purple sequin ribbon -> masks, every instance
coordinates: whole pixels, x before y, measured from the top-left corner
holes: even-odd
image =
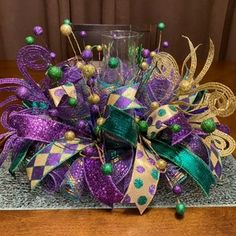
[[[9,122],[10,126],[16,130],[18,136],[27,139],[49,143],[55,140],[57,140],[63,137],[65,132],[73,129],[70,126],[66,125],[54,120],[50,119],[50,117],[37,115],[33,115],[21,113],[22,114],[16,113],[12,113],[9,118]]]
[[[91,192],[96,199],[105,204],[111,206],[115,203],[119,203],[123,198],[124,196],[119,190],[113,182],[111,176],[104,176],[102,172],[101,171],[101,161],[98,159],[93,159],[85,158],[84,163],[84,170],[86,182]]]

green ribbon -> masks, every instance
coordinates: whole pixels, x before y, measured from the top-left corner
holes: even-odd
[[[23,161],[25,159],[26,155],[27,154],[30,147],[32,143],[31,142],[29,143],[19,152],[14,160],[11,164],[8,171],[10,172],[10,174],[14,176],[16,171],[19,166]]]
[[[156,153],[163,157],[163,158],[168,160],[172,162],[188,173],[196,182],[207,196],[209,193],[211,185],[215,184],[215,179],[210,170],[203,160],[195,154],[191,152],[186,148],[183,146],[178,145],[174,146],[171,146],[163,142],[158,140],[154,140],[153,142],[152,140],[152,146]]]
[[[131,116],[127,113],[113,106],[109,106],[109,116],[106,120],[106,121],[102,126],[102,130],[103,130],[108,133],[113,135],[113,136],[121,139],[127,142],[133,146],[136,146],[138,137],[138,127],[132,116]]]

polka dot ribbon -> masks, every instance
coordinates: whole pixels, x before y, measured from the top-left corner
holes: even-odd
[[[141,214],[143,213],[148,206],[152,200],[156,192],[157,187],[160,175],[160,173],[156,167],[156,161],[154,155],[145,149],[141,143],[137,143],[137,147],[133,169],[132,177],[127,191],[122,202],[127,203],[135,203]]]
[[[153,136],[154,136],[167,127],[164,123],[171,118],[175,116],[178,112],[175,106],[169,105],[163,105],[156,110],[151,113],[147,120],[149,127],[147,132],[147,136],[151,138]]]

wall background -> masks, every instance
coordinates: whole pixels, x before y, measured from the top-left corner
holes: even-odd
[[[91,23],[126,24],[138,25],[149,24],[155,24],[160,21],[164,21],[167,27],[164,33],[164,38],[169,41],[170,45],[169,51],[176,57],[182,59],[187,49],[186,41],[181,38],[181,34],[189,36],[195,45],[201,43],[204,45],[199,51],[200,58],[203,58],[206,54],[209,37],[213,39],[216,49],[216,60],[236,61],[236,0],[133,0],[23,0],[0,0],[0,59],[14,59],[19,48],[24,45],[24,39],[26,35],[32,34],[32,29],[34,25],[40,25],[44,27],[45,40],[51,49],[57,53],[59,58],[65,57],[66,51],[65,42],[59,31],[59,26],[63,21],[64,18],[70,18],[74,24]]]

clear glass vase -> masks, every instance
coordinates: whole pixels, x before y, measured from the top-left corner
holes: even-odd
[[[137,70],[137,56],[140,38],[142,37],[142,34],[134,31],[122,30],[116,30],[107,32],[102,35],[103,53],[103,60],[101,64],[100,81],[108,85],[110,84],[119,86],[127,84],[128,81],[132,79],[135,74]],[[117,67],[113,68],[109,65],[109,60],[114,57],[118,63]]]

